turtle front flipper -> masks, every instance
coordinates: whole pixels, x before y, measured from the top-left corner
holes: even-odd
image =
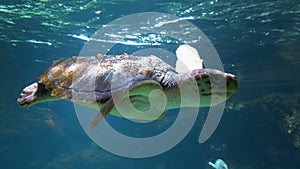
[[[153,80],[145,80],[137,81],[133,80],[130,84],[129,88],[127,90],[126,88],[119,92],[113,97],[106,102],[100,110],[95,116],[90,124],[90,129],[92,129],[98,125],[114,108],[120,115],[129,119],[133,119],[154,120],[159,118],[164,111],[166,103],[166,98],[162,96],[162,86],[157,82]],[[158,107],[158,105],[162,107]]]
[[[114,103],[112,97],[111,99],[107,101],[97,114],[95,116],[90,124],[89,128],[92,129],[100,123],[111,111],[114,106]]]
[[[120,115],[128,119],[135,120],[150,121],[155,120],[160,118],[165,111],[167,100],[161,84],[154,80],[143,80],[139,81],[132,81],[131,85],[128,90],[121,94],[120,97],[114,100],[115,108]]]

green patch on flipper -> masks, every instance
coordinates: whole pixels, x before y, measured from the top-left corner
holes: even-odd
[[[100,110],[95,116],[90,124],[90,129],[94,128],[97,124],[101,122],[111,111],[117,113],[116,115],[129,119],[146,120],[154,120],[159,119],[163,117],[165,113],[165,109],[167,100],[163,92],[162,86],[157,82],[153,80],[142,80],[144,81],[139,81],[131,85],[128,90],[124,89],[123,91],[117,93],[108,101],[104,105]]]
[[[120,99],[113,99],[116,104],[114,108],[118,114],[117,116],[120,116],[128,119],[135,120],[146,120],[146,121],[159,119],[163,116],[162,113],[164,114],[167,101],[167,99],[164,94],[162,86],[156,81],[152,80],[145,80],[139,81],[133,83],[127,92],[129,92],[129,95],[125,90]]]
[[[152,91],[156,89],[163,90],[162,86],[157,82],[153,80],[142,80],[144,81],[140,81],[133,84],[129,89],[130,94],[128,95],[132,96],[137,95],[145,96],[149,96]]]

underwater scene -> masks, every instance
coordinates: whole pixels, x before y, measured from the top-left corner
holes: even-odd
[[[298,75],[300,68],[300,3],[296,0],[153,0],[80,0],[76,1],[50,0],[0,0],[0,53],[1,57],[0,134],[0,169],[121,169],[249,169],[300,169],[300,80]],[[162,59],[169,58],[171,66],[175,67],[174,57],[181,44],[194,44],[203,60],[204,67],[221,70],[239,84],[233,87],[234,93],[225,103],[222,113],[212,126],[207,126],[211,133],[201,141],[201,134],[212,109],[208,105],[185,109],[180,107],[165,112],[158,119],[148,123],[133,121],[110,114],[93,129],[88,129],[88,124],[99,110],[85,107],[66,100],[47,101],[29,106],[20,106],[17,101],[22,90],[27,86],[40,80],[41,75],[57,60],[69,59],[75,56],[94,56],[99,53],[126,56],[132,54],[142,56],[145,51],[149,55],[149,49],[155,49],[155,54]],[[142,79],[142,83],[132,84],[132,88],[145,90],[159,83]],[[105,130],[100,130],[106,123],[121,135],[122,139]],[[176,120],[181,117],[181,109],[188,120],[175,128]],[[155,139],[173,128],[173,134],[165,139]],[[210,61],[209,54],[218,56],[217,65]],[[60,90],[56,90],[62,98],[67,95]],[[199,41],[208,46],[196,47]],[[51,85],[61,87],[58,80]],[[83,83],[95,85],[93,81],[83,81]],[[141,97],[130,101],[139,103]],[[100,95],[107,99],[100,87]],[[109,105],[100,110],[111,110]],[[180,93],[188,97],[193,93]],[[140,79],[140,75],[131,79]],[[153,138],[150,142],[147,138]]]

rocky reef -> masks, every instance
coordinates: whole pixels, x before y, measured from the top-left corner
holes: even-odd
[[[227,110],[232,110],[241,113],[245,111],[253,110],[254,112],[258,112],[266,118],[271,119],[275,121],[283,136],[287,136],[296,148],[300,150],[300,93],[286,94],[288,93],[273,93],[261,97],[257,99],[241,103],[233,104],[228,106]]]

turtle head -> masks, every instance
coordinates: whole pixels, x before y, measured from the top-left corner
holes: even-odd
[[[159,83],[163,89],[167,97],[171,107],[175,108],[182,107],[207,107],[214,106],[223,102],[230,98],[237,91],[238,85],[236,76],[232,74],[223,72],[219,70],[213,69],[193,69],[195,70],[178,73],[173,71],[169,71],[155,70],[149,74],[150,73],[146,73],[147,76],[142,76],[142,79],[150,79],[155,81]],[[187,99],[184,104],[180,103],[180,100],[183,99],[180,92],[190,92],[199,93],[199,101],[192,96],[184,95],[185,99]]]
[[[51,92],[45,88],[45,85],[41,83],[36,82],[24,88],[22,92],[20,94],[17,100],[18,104],[21,106],[30,106],[34,104],[48,100],[51,96]]]
[[[164,81],[169,82],[166,84],[172,84],[165,87],[169,98],[175,98],[181,94],[176,91],[187,92],[198,92],[200,100],[200,104],[194,97],[186,97],[187,101],[185,107],[208,107],[216,105],[221,103],[225,101],[231,97],[237,90],[238,86],[236,76],[232,74],[213,69],[194,69],[196,70],[189,71],[182,73],[177,74],[173,73],[172,76],[164,76]],[[178,103],[174,105],[182,104],[176,101],[181,99],[179,98],[173,99],[173,103]]]
[[[238,87],[237,79],[235,75],[228,73],[223,72],[215,69],[196,69],[188,73],[183,79],[190,78],[194,79],[196,82],[198,87],[200,98],[201,103],[201,107],[211,106],[216,105],[227,100],[228,99],[237,91]]]

